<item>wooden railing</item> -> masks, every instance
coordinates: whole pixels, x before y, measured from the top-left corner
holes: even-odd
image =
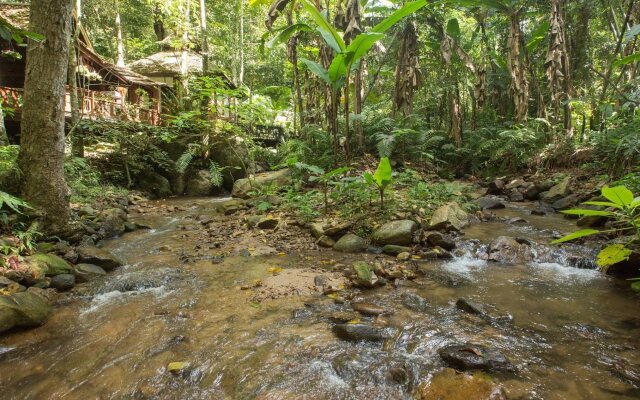
[[[132,104],[123,99],[117,101],[111,92],[106,92],[96,91],[78,88],[79,111],[82,118],[95,119],[122,120],[127,120],[141,122],[153,125],[159,125],[160,121],[160,114],[157,108],[157,104],[152,104],[147,107],[137,104]],[[0,86],[0,98],[3,108],[11,108],[15,114],[20,113],[22,106],[22,99],[23,89],[4,87]],[[67,87],[67,91],[65,97],[65,111],[68,117],[71,113],[70,88]]]

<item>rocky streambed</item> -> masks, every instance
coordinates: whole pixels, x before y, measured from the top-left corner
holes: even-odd
[[[236,216],[243,202],[226,199],[181,199],[147,203],[135,208],[132,220],[145,228],[107,242],[104,248],[125,264],[55,297],[55,311],[46,324],[36,329],[12,331],[0,337],[0,389],[6,399],[305,399],[631,399],[640,397],[640,330],[639,301],[623,283],[589,268],[590,250],[579,246],[558,249],[545,246],[550,237],[574,230],[573,224],[554,214],[532,216],[532,205],[508,203],[465,228],[463,235],[439,231],[421,233],[419,249],[397,237],[390,244],[391,227],[376,234],[372,244],[351,238],[361,253],[340,252],[319,247],[322,236],[340,242],[349,229],[338,226],[304,226],[297,222],[264,217],[241,219]],[[415,232],[415,227],[400,223],[393,230]]]

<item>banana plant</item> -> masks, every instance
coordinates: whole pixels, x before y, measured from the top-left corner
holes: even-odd
[[[384,194],[387,188],[393,183],[392,172],[392,168],[389,159],[386,157],[382,157],[380,161],[378,166],[374,174],[367,172],[363,175],[365,182],[370,185],[374,185],[378,189],[380,200],[381,208],[384,208]]]
[[[365,32],[358,35],[347,45],[340,34],[320,11],[307,0],[298,0],[315,25],[315,29],[321,36],[325,42],[335,53],[332,61],[328,69],[313,61],[305,58],[299,58],[312,73],[324,81],[333,89],[334,93],[343,87],[346,87],[345,94],[345,137],[349,142],[349,118],[348,114],[349,94],[349,81],[350,73],[357,68],[360,61],[375,44],[384,37],[384,33],[399,21],[423,7],[427,4],[427,0],[419,0],[408,3],[394,12],[372,28],[369,32]],[[281,30],[278,35],[267,43],[267,47],[272,47],[287,40],[298,31],[313,31],[314,29],[308,24],[298,23]]]

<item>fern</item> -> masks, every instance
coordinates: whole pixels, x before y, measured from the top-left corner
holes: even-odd
[[[190,150],[187,151],[181,155],[175,163],[176,169],[179,173],[184,173],[193,160],[194,156]]]
[[[221,187],[223,184],[223,173],[225,169],[224,167],[220,167],[220,165],[213,161],[210,161],[209,169],[210,177],[210,182],[216,187]]]

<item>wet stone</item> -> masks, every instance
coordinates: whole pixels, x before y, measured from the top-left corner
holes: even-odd
[[[59,291],[64,291],[72,289],[75,285],[76,279],[75,275],[71,274],[61,274],[55,276],[51,278],[50,283],[50,287],[51,287]]]
[[[365,315],[376,316],[381,315],[389,311],[383,307],[374,304],[362,302],[352,304],[354,310],[361,313]]]
[[[411,292],[407,292],[402,294],[401,299],[402,304],[408,309],[412,311],[419,312],[426,312],[429,307],[428,301],[419,295]]]
[[[497,350],[478,345],[467,344],[465,345],[454,345],[448,346],[439,350],[439,354],[443,361],[448,365],[459,370],[465,371],[478,370],[490,371],[513,372],[517,371],[516,367],[504,356]]]
[[[333,327],[333,332],[338,338],[349,341],[382,341],[387,338],[382,330],[368,325],[360,324],[338,324]]]

